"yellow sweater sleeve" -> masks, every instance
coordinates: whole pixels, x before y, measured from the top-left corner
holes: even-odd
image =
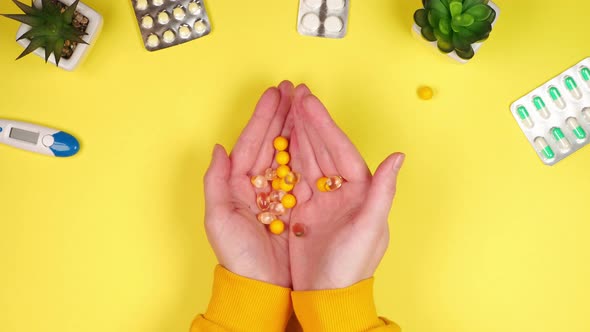
[[[296,291],[291,293],[295,314],[304,331],[341,332],[358,332],[362,331],[379,332],[400,332],[400,328],[394,323],[386,319],[378,317],[373,296],[373,285],[374,279],[370,278],[345,289],[341,289],[317,291]]]
[[[231,272],[218,265],[215,270],[212,296],[207,310],[205,314],[197,316],[192,325],[191,332],[265,332],[284,331],[292,312],[290,289],[257,281],[242,277]]]

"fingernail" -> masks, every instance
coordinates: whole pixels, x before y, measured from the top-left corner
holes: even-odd
[[[398,153],[397,157],[394,162],[393,169],[395,173],[399,172],[399,171],[403,165],[406,157],[406,155],[402,153]]]

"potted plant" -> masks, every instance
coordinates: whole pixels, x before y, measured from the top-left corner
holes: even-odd
[[[71,71],[75,69],[81,62],[90,49],[90,45],[95,41],[101,30],[103,23],[103,17],[92,9],[77,0],[34,0],[32,6],[28,6],[16,0],[12,0],[25,14],[3,15],[22,23],[17,32],[17,43],[26,48],[17,59],[33,52],[39,56],[61,68]],[[50,57],[53,52],[54,58]]]
[[[435,46],[442,52],[447,54],[452,58],[462,63],[466,63],[477,53],[483,42],[488,38],[499,15],[499,8],[492,2],[488,0],[422,0],[423,8],[417,10],[414,15],[414,22],[413,31]]]

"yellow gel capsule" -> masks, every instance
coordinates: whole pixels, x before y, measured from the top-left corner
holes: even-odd
[[[289,143],[287,139],[285,137],[279,136],[274,139],[273,144],[274,148],[278,151],[283,151],[287,149]]]
[[[281,165],[277,168],[276,173],[276,175],[280,178],[285,178],[291,171],[290,167],[287,165]]]
[[[281,220],[277,219],[270,223],[269,228],[270,232],[276,235],[278,235],[282,234],[285,228],[285,226],[284,224]]]
[[[285,183],[290,184],[297,185],[295,184],[299,183],[301,176],[299,173],[289,172],[284,178]]]
[[[426,86],[422,86],[418,88],[417,93],[420,99],[424,100],[428,100],[432,99],[434,93],[433,92],[432,88]]]
[[[284,196],[281,201],[282,205],[286,208],[289,209],[293,208],[296,204],[297,203],[296,198],[295,196],[291,194],[288,194]]]
[[[316,185],[317,189],[321,192],[325,192],[329,191],[326,189],[326,184],[328,180],[328,178],[326,177],[321,177],[323,178],[318,179],[316,183]]]
[[[278,152],[275,159],[278,164],[280,165],[284,165],[288,164],[290,160],[290,156],[288,152],[284,151],[279,151],[281,152]]]
[[[281,180],[282,179],[276,178],[274,180],[273,178],[271,185],[274,190],[280,190],[281,188],[281,184],[280,186]]]
[[[289,191],[293,190],[294,186],[295,185],[287,183],[286,184],[285,179],[280,179],[279,185],[280,189],[286,192],[291,192]]]

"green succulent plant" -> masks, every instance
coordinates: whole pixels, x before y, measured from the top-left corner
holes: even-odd
[[[474,52],[472,44],[487,39],[492,29],[492,24],[496,17],[496,12],[488,4],[490,0],[422,0],[424,8],[417,10],[414,15],[414,19],[417,25],[421,27],[421,34],[426,40],[437,43],[439,50],[445,53],[449,53],[455,51],[460,58],[468,60],[474,56]]]
[[[45,48],[45,61],[47,62],[51,54],[54,54],[56,65],[58,65],[62,55],[63,48],[67,41],[87,44],[81,37],[86,34],[73,26],[72,22],[79,0],[76,1],[62,11],[58,5],[50,0],[42,0],[42,5],[40,9],[33,6],[28,6],[16,0],[12,1],[26,14],[2,14],[6,17],[28,25],[33,28],[17,38],[16,40],[29,39],[30,43],[18,57],[17,60],[31,53],[39,48]]]

